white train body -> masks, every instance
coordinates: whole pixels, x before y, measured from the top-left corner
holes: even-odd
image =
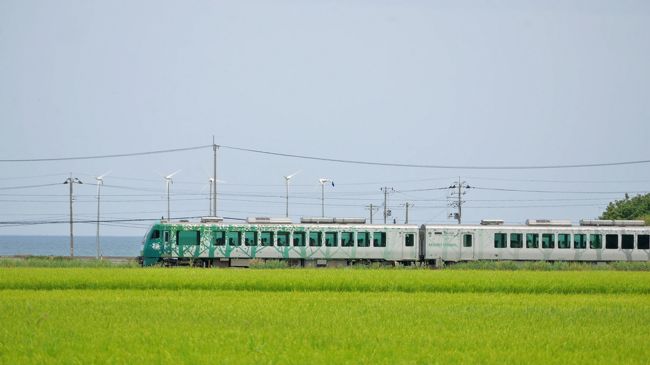
[[[421,229],[422,238],[421,245],[424,260],[463,261],[486,260],[541,261],[650,261],[650,252],[648,241],[650,237],[650,226],[552,226],[510,225],[423,225]]]

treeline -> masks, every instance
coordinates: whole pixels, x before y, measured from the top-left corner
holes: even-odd
[[[650,224],[650,193],[648,194],[638,195],[631,198],[626,194],[625,199],[610,202],[608,206],[599,219],[640,219],[645,220],[646,224]]]

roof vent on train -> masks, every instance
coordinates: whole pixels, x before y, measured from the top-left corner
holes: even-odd
[[[366,218],[347,218],[325,217],[301,217],[301,223],[306,224],[366,224]]]
[[[211,216],[207,217],[201,217],[200,223],[218,223],[223,222],[223,218],[221,217],[214,217]]]
[[[645,226],[645,220],[596,220],[584,219],[580,221],[580,225],[583,226]]]
[[[526,225],[531,226],[572,226],[572,222],[569,220],[560,220],[538,219],[529,219],[527,220],[526,221]]]
[[[484,219],[479,223],[482,225],[502,225],[504,224],[504,220],[500,219]]]
[[[290,218],[281,217],[277,218],[267,217],[248,217],[247,219],[247,223],[252,224],[292,224],[292,222]]]

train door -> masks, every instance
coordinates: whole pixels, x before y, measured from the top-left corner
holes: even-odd
[[[417,245],[416,247],[417,236],[416,232],[412,231],[403,232],[404,234],[402,245],[401,260],[417,260]]]
[[[474,253],[475,239],[474,235],[470,232],[463,232],[460,238],[461,242],[460,243],[460,260],[474,260]]]

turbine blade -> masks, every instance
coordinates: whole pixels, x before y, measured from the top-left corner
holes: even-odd
[[[287,176],[284,177],[288,180],[299,174],[302,171],[300,170],[297,171]]]
[[[182,171],[183,170],[178,170],[166,176],[165,179],[171,179],[173,176]]]
[[[105,177],[109,175],[112,171],[108,170],[110,171],[108,171],[101,175],[97,177],[96,176],[96,180],[101,180]]]

